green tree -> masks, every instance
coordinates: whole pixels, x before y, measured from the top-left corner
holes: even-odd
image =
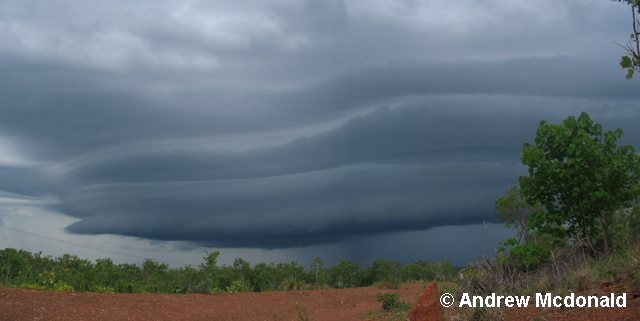
[[[401,270],[403,280],[433,280],[433,275],[432,270],[429,263],[423,260],[419,260],[419,261],[409,264],[403,266]]]
[[[252,279],[251,278],[252,271],[250,263],[241,258],[236,258],[233,263],[233,264],[232,268],[235,273],[234,274],[234,278],[236,279],[240,279],[248,282]]]
[[[144,292],[167,292],[166,280],[166,276],[168,271],[168,265],[163,263],[158,262],[152,259],[144,259],[142,266],[142,271],[144,287]]]
[[[0,251],[0,276],[2,280],[0,283],[9,284],[14,282],[22,276],[23,278],[22,282],[27,281],[31,282],[33,280],[25,280],[26,275],[24,275],[30,265],[29,263],[31,256],[29,252],[22,250],[17,250],[10,247]]]
[[[183,293],[206,292],[207,289],[202,289],[201,276],[199,270],[190,266],[186,266],[173,271],[177,272],[173,278],[174,282],[172,293]]]
[[[613,212],[628,205],[640,195],[640,158],[631,145],[618,146],[617,141],[623,134],[623,130],[605,131],[601,125],[592,121],[588,114],[582,112],[579,118],[569,117],[560,124],[555,125],[542,121],[537,130],[534,144],[525,144],[522,154],[522,163],[528,167],[528,176],[520,176],[520,188],[530,204],[541,203],[545,211],[536,212],[531,218],[530,227],[552,235],[557,239],[567,237],[584,240],[593,247],[593,241],[602,236],[602,248],[609,252],[609,229]]]
[[[111,259],[106,258],[96,260],[95,267],[96,281],[96,285],[105,288],[114,288],[116,282],[118,269]]]
[[[376,283],[377,282],[384,286],[388,288],[397,288],[402,281],[401,276],[401,264],[397,262],[381,259],[373,261],[367,272],[372,283]]]
[[[429,268],[433,276],[433,279],[441,281],[454,279],[457,276],[458,270],[451,262],[447,260],[448,261],[442,261],[436,262],[429,264]]]
[[[219,283],[220,275],[220,268],[218,265],[218,258],[221,252],[217,251],[214,251],[209,253],[203,258],[204,262],[200,266],[200,270],[203,276],[203,281],[208,291],[213,291],[221,289]]]
[[[347,260],[340,260],[339,264],[330,269],[331,280],[332,286],[336,288],[347,288],[361,286],[363,282],[365,275],[365,271],[357,263],[351,262]]]
[[[280,282],[279,289],[284,291],[301,289],[302,288],[305,276],[304,267],[300,264],[294,261],[287,263],[280,263],[276,265],[276,274]]]
[[[273,291],[277,290],[279,283],[276,273],[276,269],[274,264],[259,263],[254,266],[253,273],[253,282],[254,290],[259,291]]]
[[[317,288],[319,286],[321,279],[323,270],[325,263],[325,261],[321,258],[317,257],[312,260],[311,265],[310,267],[314,277],[314,284]]]

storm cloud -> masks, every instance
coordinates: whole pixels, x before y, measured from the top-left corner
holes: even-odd
[[[625,128],[625,143],[640,145],[640,93],[637,80],[626,81],[617,64],[620,48],[614,45],[628,35],[623,6],[603,1],[460,1],[277,1],[209,2],[168,0],[155,2],[133,1],[95,4],[88,1],[0,1],[0,191],[14,198],[47,199],[40,206],[76,219],[65,230],[75,234],[113,234],[165,241],[184,241],[205,246],[274,249],[347,242],[351,239],[495,221],[494,201],[525,172],[518,159],[523,144],[533,139],[539,120],[557,122],[586,110],[607,128]]]

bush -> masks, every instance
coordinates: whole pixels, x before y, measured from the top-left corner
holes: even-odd
[[[626,248],[635,243],[640,241],[640,204],[636,203],[633,206],[616,211],[612,217],[610,231],[611,245],[614,250],[618,250]],[[600,235],[599,241],[601,244],[603,235]]]
[[[382,306],[383,310],[387,311],[391,311],[392,310],[397,309],[400,304],[399,299],[399,295],[396,293],[382,293],[377,296],[376,300],[382,304]]]
[[[73,292],[74,290],[73,286],[61,281],[58,281],[52,289],[55,291],[62,292]]]
[[[95,292],[99,293],[108,294],[114,294],[115,292],[115,290],[113,288],[105,286],[98,286],[95,288]]]
[[[399,293],[382,293],[377,295],[376,300],[382,304],[382,309],[385,311],[394,311],[398,310],[407,309],[410,307],[410,304],[399,300]]]
[[[46,287],[43,286],[38,284],[32,283],[24,283],[19,286],[20,288],[36,290],[46,290]]]
[[[252,291],[252,288],[249,282],[243,279],[239,279],[231,282],[231,285],[227,287],[227,292],[235,293],[238,292],[248,292]]]
[[[535,244],[530,243],[520,244],[518,240],[512,238],[502,242],[498,252],[501,254],[498,258],[501,264],[512,264],[521,269],[528,271],[548,261],[550,254],[549,250],[543,248]]]

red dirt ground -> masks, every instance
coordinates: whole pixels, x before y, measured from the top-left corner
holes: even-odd
[[[440,295],[437,283],[432,281],[423,292],[413,306],[409,314],[409,319],[412,321],[443,321],[443,307],[440,302]]]
[[[62,320],[66,321],[83,320],[133,320],[174,321],[179,320],[236,321],[297,321],[296,304],[306,307],[313,321],[367,320],[371,313],[382,311],[380,303],[376,301],[376,295],[385,292],[395,292],[400,294],[401,300],[413,303],[423,288],[423,283],[414,283],[401,286],[399,290],[386,290],[373,287],[341,290],[332,289],[324,290],[256,293],[167,295],[155,294],[110,294],[53,292],[4,288],[0,290],[0,321],[39,320]]]
[[[373,313],[382,311],[380,305],[375,298],[377,294],[385,292],[395,292],[400,294],[401,299],[413,304],[423,288],[422,282],[402,285],[399,290],[386,290],[373,287],[353,289],[337,290],[333,289],[325,290],[257,293],[168,295],[154,294],[121,294],[65,293],[5,288],[0,288],[0,321],[43,320],[62,320],[66,321],[85,320],[151,320],[155,321],[176,320],[192,321],[196,320],[219,321],[297,321],[296,304],[306,307],[313,321],[368,320]],[[506,321],[527,321],[531,320],[552,321],[640,321],[640,298],[627,297],[628,308],[554,309],[509,309],[505,311]],[[605,292],[622,293],[624,289],[608,288]],[[452,314],[445,308],[445,319]]]

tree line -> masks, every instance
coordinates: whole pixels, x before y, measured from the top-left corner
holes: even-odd
[[[4,286],[61,291],[86,291],[106,293],[214,293],[222,292],[279,291],[330,288],[347,288],[377,285],[388,288],[397,288],[400,283],[415,280],[445,280],[455,278],[459,270],[449,262],[433,262],[419,261],[405,265],[393,261],[380,259],[373,262],[366,268],[347,260],[342,260],[332,267],[325,267],[325,261],[319,258],[314,259],[307,269],[297,262],[279,263],[261,263],[253,265],[239,257],[230,266],[218,264],[219,250],[208,253],[198,267],[189,266],[174,268],[152,259],[147,259],[140,264],[117,264],[108,258],[99,259],[94,262],[68,254],[57,257],[53,257],[18,249],[7,248],[0,251],[0,283]]]

